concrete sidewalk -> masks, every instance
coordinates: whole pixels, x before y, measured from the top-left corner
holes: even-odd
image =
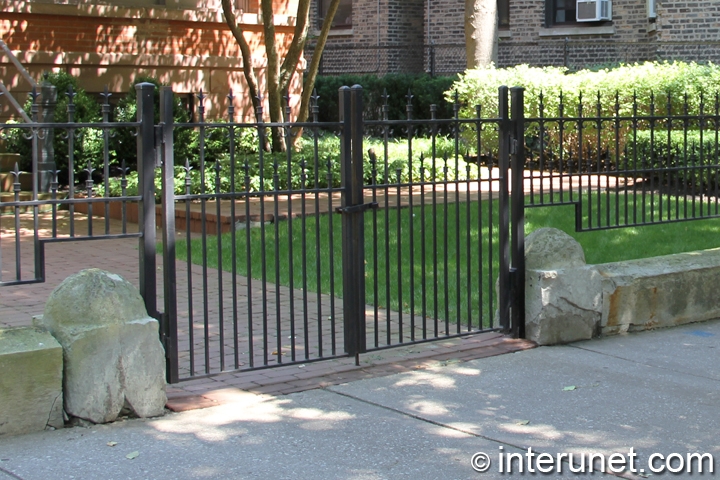
[[[498,473],[498,453],[525,453],[530,446],[536,454],[574,452],[627,454],[634,448],[637,475],[621,474],[625,478],[653,478],[664,474],[650,472],[646,464],[651,454],[711,453],[716,471],[720,457],[720,347],[720,320],[676,328],[608,338],[558,347],[546,347],[465,362],[449,361],[422,369],[282,396],[261,395],[226,389],[227,403],[217,407],[169,414],[159,419],[127,420],[108,425],[69,429],[0,439],[0,479],[92,478],[172,479],[199,478],[378,479],[503,478],[522,474]],[[476,452],[486,452],[493,463],[486,473],[476,473],[469,462]],[[562,472],[540,475],[546,478],[575,478],[567,463],[562,463]],[[690,478],[685,470],[673,477]]]

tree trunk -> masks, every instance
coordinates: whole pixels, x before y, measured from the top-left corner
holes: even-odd
[[[274,123],[291,120],[283,118],[283,104],[282,100],[288,89],[293,77],[297,72],[297,64],[306,44],[309,26],[309,15],[311,0],[299,0],[296,15],[296,22],[292,41],[281,65],[279,58],[274,25],[274,13],[272,8],[273,0],[260,0],[262,14],[264,42],[267,61],[266,79],[270,121]],[[303,86],[299,121],[306,121],[308,114],[309,102],[319,65],[319,61],[327,39],[332,21],[340,0],[332,0],[317,42],[308,76]],[[226,22],[240,47],[243,60],[243,72],[249,87],[250,94],[254,98],[259,96],[258,82],[253,72],[250,48],[236,19],[232,5],[232,0],[221,0]],[[284,151],[286,147],[283,128],[271,128],[272,151]]]
[[[280,89],[280,67],[276,43],[276,38],[274,24],[274,19],[273,4],[272,0],[261,0],[261,8],[263,24],[264,39],[267,60],[266,79],[268,94],[268,100],[270,119],[272,123],[282,122],[282,99],[283,93]],[[272,146],[272,151],[284,151],[285,144],[282,137],[282,131],[278,128],[271,128]]]
[[[231,0],[222,0],[221,2],[226,22],[239,46],[240,46],[243,64],[243,71],[249,90],[253,105],[255,105],[255,100],[258,96],[258,83],[256,78],[252,69],[252,58],[250,48],[236,19],[231,2]]]
[[[318,73],[322,54],[327,40],[332,23],[340,2],[340,0],[332,0],[327,12],[321,28],[320,34],[317,40],[310,66],[304,83],[300,111],[298,117],[298,122],[305,122],[308,118],[310,101],[314,88],[315,81]]]
[[[465,29],[467,64],[467,68],[485,67],[497,62],[498,39],[497,18],[497,0],[465,0]]]

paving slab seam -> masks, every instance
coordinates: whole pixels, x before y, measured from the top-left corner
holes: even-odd
[[[322,390],[356,401],[392,412],[410,418],[439,427],[455,431],[463,434],[495,443],[499,445],[516,449],[525,452],[530,447],[525,447],[487,436],[471,431],[449,425],[414,414],[391,407],[387,406],[349,394],[333,390],[331,387],[326,387]],[[603,474],[621,478],[628,478],[633,479],[636,477],[627,477],[622,474],[617,474],[610,472],[599,472]],[[570,467],[570,463],[563,458],[562,462]]]
[[[5,474],[17,480],[24,480],[23,478],[1,467],[0,468],[0,472]]]
[[[681,371],[665,367],[655,364],[651,364],[630,359],[623,357],[602,352],[576,345],[566,345],[566,346],[599,355],[617,359],[638,365],[640,365],[652,368],[694,377],[715,382],[720,382],[717,378],[704,376],[685,371]]]

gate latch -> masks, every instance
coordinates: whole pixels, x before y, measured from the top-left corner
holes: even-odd
[[[378,209],[379,206],[377,202],[368,203],[351,206],[345,207],[336,207],[335,212],[342,214],[349,214],[360,213],[372,209]]]

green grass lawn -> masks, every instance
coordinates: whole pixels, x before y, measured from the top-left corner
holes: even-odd
[[[435,216],[432,205],[426,205],[423,212],[420,207],[373,211],[365,214],[366,303],[431,318],[476,327],[489,325],[497,304],[494,288],[498,273],[498,201],[480,203],[437,205]],[[323,214],[236,232],[207,238],[206,260],[208,266],[217,268],[220,249],[222,269],[232,271],[232,244],[235,243],[237,273],[310,292],[320,292],[342,297],[341,216]],[[526,209],[526,234],[545,225],[565,230],[582,244],[588,263],[602,263],[655,256],[720,246],[720,219],[713,219],[575,233],[574,206],[559,205]],[[602,217],[615,221],[615,204],[602,196],[600,205]],[[200,264],[203,260],[201,240],[192,240],[191,245],[191,262]],[[187,244],[179,240],[176,248],[178,259],[187,259]],[[587,210],[582,224],[588,225]],[[622,221],[624,217],[624,205],[620,206]],[[645,202],[649,219],[648,198]]]

